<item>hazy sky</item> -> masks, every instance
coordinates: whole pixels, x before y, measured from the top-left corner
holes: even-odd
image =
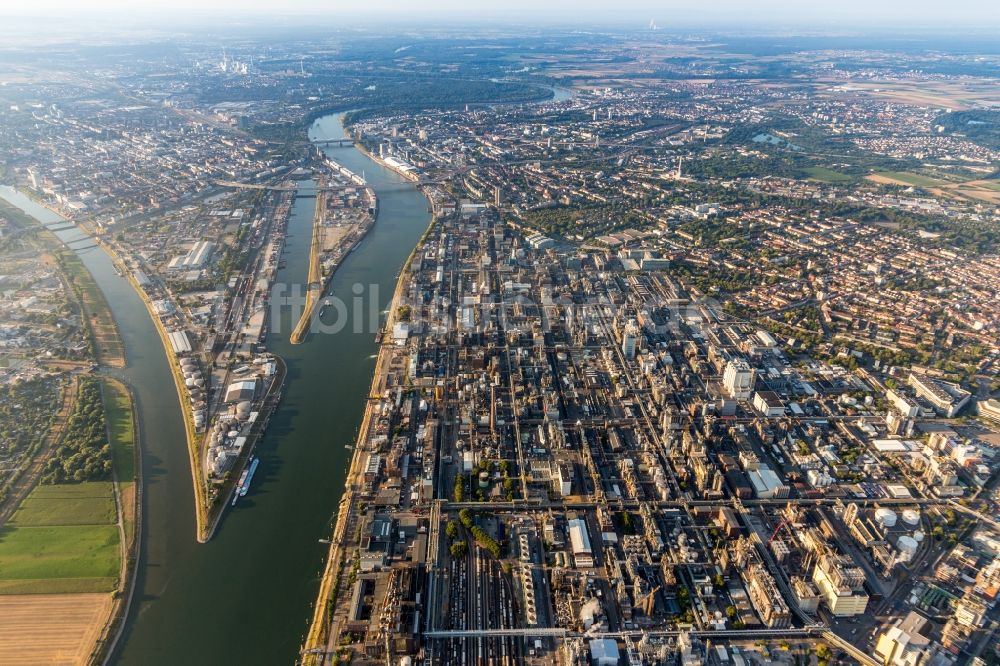
[[[423,16],[430,20],[475,18],[478,14],[529,20],[542,17],[570,22],[617,19],[621,21],[655,18],[660,25],[725,22],[731,24],[743,21],[757,25],[771,21],[783,24],[813,24],[820,28],[833,23],[890,26],[894,24],[939,26],[950,25],[975,25],[981,28],[1000,27],[1000,1],[994,0],[784,0],[749,1],[729,0],[499,0],[49,0],[0,0],[0,15],[59,15],[86,13],[112,13],[122,15],[150,13],[193,18],[197,15],[225,13],[237,18],[265,14],[288,16],[307,14],[333,19],[339,16],[353,15],[362,18],[402,19]]]

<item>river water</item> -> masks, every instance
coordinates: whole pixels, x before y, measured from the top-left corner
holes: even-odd
[[[190,474],[182,420],[167,358],[143,303],[100,248],[80,250],[80,256],[108,298],[125,344],[129,364],[121,373],[135,390],[140,421],[144,480],[142,550],[135,600],[115,663],[148,666],[231,664],[273,666],[294,663],[308,624],[327,548],[317,540],[329,535],[351,455],[344,444],[354,444],[378,349],[367,324],[356,334],[351,306],[346,309],[349,324],[337,333],[312,333],[301,346],[288,344],[292,313],[284,308],[280,322],[273,322],[266,347],[284,358],[288,367],[284,396],[257,451],[261,461],[249,494],[228,512],[214,538],[204,546],[196,543]],[[330,157],[366,178],[379,197],[380,212],[375,226],[335,273],[331,290],[348,305],[354,302],[354,284],[364,285],[364,299],[377,288],[379,311],[390,301],[399,269],[430,221],[426,200],[410,182],[371,161],[352,146],[325,148]],[[277,287],[301,285],[307,274],[314,198],[298,198],[293,206],[284,257],[287,266],[277,273]],[[308,132],[313,141],[345,138],[339,115],[320,118]],[[62,219],[7,188],[0,195],[53,227]],[[85,247],[78,229],[55,232],[70,244]]]

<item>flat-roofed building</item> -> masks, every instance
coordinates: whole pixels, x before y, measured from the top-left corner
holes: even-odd
[[[589,568],[594,566],[593,552],[585,519],[578,518],[568,521],[568,529],[571,546],[576,566],[581,567]]]
[[[839,617],[859,615],[864,613],[867,607],[869,597],[864,588],[864,572],[843,556],[825,555],[818,560],[813,573],[813,580],[823,599],[832,614]]]
[[[972,394],[953,383],[940,381],[917,373],[911,373],[908,379],[908,384],[913,387],[918,396],[925,399],[932,404],[939,414],[947,418],[952,418],[968,403]]]
[[[754,394],[753,403],[754,408],[761,414],[767,417],[779,417],[785,415],[785,406],[783,402],[775,392],[767,390],[759,391]]]
[[[755,377],[755,372],[752,370],[747,362],[741,359],[735,359],[728,362],[725,369],[723,377],[723,386],[727,394],[734,399],[744,400],[749,399],[752,394]]]
[[[247,379],[231,382],[227,388],[225,399],[226,402],[239,402],[251,400],[255,397],[257,386],[257,379]]]

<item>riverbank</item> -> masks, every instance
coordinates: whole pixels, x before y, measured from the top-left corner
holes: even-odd
[[[362,482],[367,452],[364,446],[368,440],[373,416],[372,401],[378,397],[378,388],[383,382],[393,349],[392,343],[383,343],[380,347],[361,422],[355,442],[349,469],[345,481],[345,492],[341,500],[325,566],[314,606],[313,618],[302,650],[304,666],[321,666],[324,660],[316,661],[316,656],[328,654],[328,643],[331,636],[327,631],[340,589],[340,578],[343,572],[343,548],[344,532],[352,511],[355,509],[354,490]],[[409,278],[412,259],[423,244],[436,223],[438,217],[434,216],[401,266],[383,329],[390,332],[394,323],[399,303]]]
[[[206,543],[208,539],[207,498],[204,479],[205,475],[200,463],[199,441],[191,410],[186,408],[187,402],[186,384],[181,368],[173,357],[172,347],[166,330],[149,296],[126,265],[125,275],[129,283],[140,298],[146,309],[158,335],[174,381],[174,386],[181,409],[181,417],[184,423],[186,444],[192,481],[195,505],[196,538],[199,543]],[[121,257],[109,249],[109,254],[121,264]]]
[[[141,449],[139,441],[138,419],[133,392],[129,386],[120,380],[105,376],[102,380],[104,387],[105,410],[108,436],[115,464],[113,470],[122,546],[122,570],[120,587],[115,595],[109,619],[91,657],[90,664],[108,664],[117,644],[123,633],[127,616],[132,604],[137,582],[140,541],[138,537],[142,524],[141,500],[142,492],[141,469]]]
[[[287,371],[287,367],[282,357],[275,355],[276,368],[275,375],[270,384],[268,392],[261,400],[261,413],[258,419],[259,424],[250,434],[236,462],[233,467],[233,471],[222,484],[217,499],[209,508],[208,525],[206,536],[206,541],[211,540],[220,526],[223,517],[230,506],[228,501],[236,491],[239,477],[236,471],[244,468],[251,459],[260,440],[265,434],[272,415],[279,402]]]
[[[420,181],[420,175],[414,170],[404,170],[369,151],[365,145],[356,136],[352,134],[357,150],[374,162],[410,181],[416,183]]]
[[[335,230],[324,226],[329,212],[327,204],[330,182],[324,178],[318,182],[315,193],[316,201],[311,238],[307,279],[307,288],[304,307],[289,339],[292,345],[301,344],[306,338],[311,328],[317,308],[344,259],[349,255],[368,234],[377,222],[378,214],[378,197],[360,176],[326,156],[323,160],[329,168],[363,190],[368,200],[368,219],[353,225],[347,233],[331,236]],[[328,252],[336,252],[337,259],[326,266],[326,274],[320,258]]]
[[[323,277],[320,262],[320,251],[322,228],[326,207],[326,191],[320,188],[325,182],[321,180],[315,194],[315,207],[309,256],[309,267],[307,275],[307,290],[305,303],[303,311],[289,339],[291,344],[300,344],[306,337],[317,305],[326,288],[326,282]]]
[[[115,246],[107,242],[86,221],[78,221],[74,223],[82,234],[101,247],[115,265],[123,267],[123,274],[133,290],[143,303],[159,337],[161,345],[170,367],[185,426],[186,438],[195,503],[196,535],[197,542],[204,543],[207,539],[207,502],[204,482],[199,480],[200,458],[198,451],[198,439],[191,411],[185,408],[186,402],[186,387],[184,378],[178,365],[172,358],[172,348],[166,331],[150,297],[139,283],[129,265]],[[43,200],[38,193],[30,189],[22,190],[17,190],[39,205],[63,219],[69,221],[63,213]],[[63,245],[69,249],[64,241]]]

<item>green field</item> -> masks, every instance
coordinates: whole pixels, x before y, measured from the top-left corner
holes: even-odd
[[[85,482],[73,484],[41,484],[35,487],[12,517],[9,526],[0,531],[0,594],[94,592],[115,590],[120,563],[120,547],[112,482]]]
[[[113,498],[110,494],[102,497],[85,497],[72,499],[37,497],[29,496],[21,505],[10,521],[11,525],[21,527],[73,525],[100,525],[113,524],[117,516]]]
[[[0,580],[0,595],[49,594],[70,594],[104,592],[115,591],[117,583],[117,577],[96,578],[92,577],[85,578],[61,578]]]
[[[36,498],[74,500],[83,498],[112,497],[112,484],[109,480],[88,482],[57,484],[39,484],[32,491],[27,499]]]
[[[66,525],[53,527],[7,527],[0,531],[0,590],[10,595],[12,589],[22,592],[80,592],[81,587],[111,591],[115,588],[120,562],[119,532],[116,525]]]
[[[834,183],[842,183],[854,180],[852,176],[823,167],[814,166],[804,169],[809,179],[823,182]]]
[[[947,182],[910,172],[885,171],[887,172],[878,172],[876,175],[907,183],[920,187],[932,187],[947,184]]]

